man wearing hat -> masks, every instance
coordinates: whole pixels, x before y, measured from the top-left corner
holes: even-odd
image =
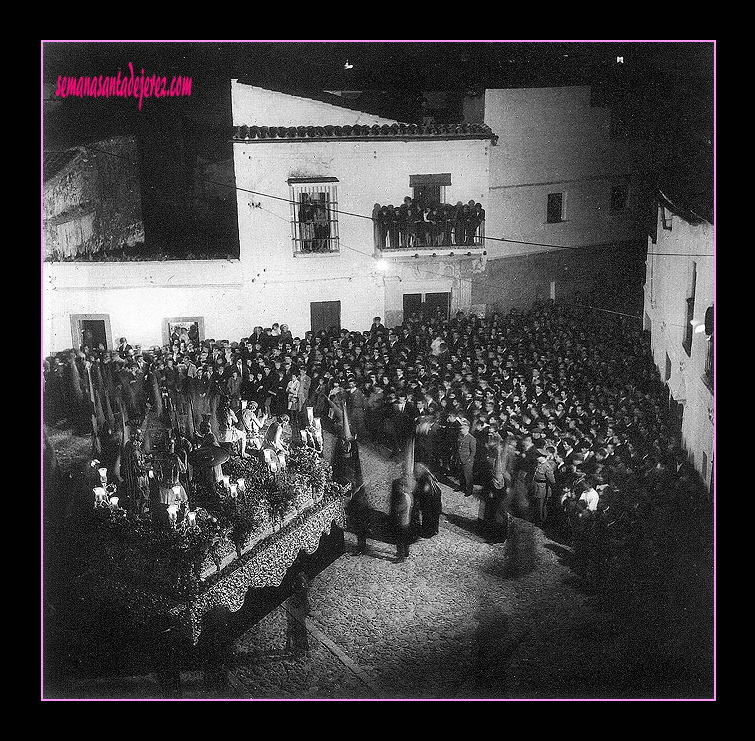
[[[411,403],[407,401],[407,395],[404,390],[400,390],[397,395],[397,402],[393,405],[391,414],[386,425],[388,431],[389,431],[392,443],[392,456],[398,455],[404,448],[408,437],[414,432],[415,426],[415,421],[418,415],[416,407]]]
[[[460,423],[460,430],[456,446],[456,458],[459,469],[459,491],[464,491],[465,496],[472,496],[474,487],[473,480],[473,473],[476,450],[476,440],[474,436],[470,434],[470,422],[466,417],[462,417]]]
[[[555,480],[553,469],[548,460],[548,454],[546,450],[542,448],[537,448],[536,458],[537,464],[534,471],[532,487],[532,495],[536,505],[536,513],[539,525],[544,525],[547,518],[547,506],[548,496],[555,487]]]

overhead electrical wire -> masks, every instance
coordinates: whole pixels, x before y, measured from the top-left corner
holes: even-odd
[[[277,196],[204,179],[199,181],[254,194],[296,205],[296,201]],[[459,276],[458,280],[495,289],[505,288],[504,284],[489,281],[482,278],[473,279]],[[589,305],[575,304],[580,307],[642,321],[642,317],[626,313]],[[351,276],[329,276],[322,278],[297,279],[297,282],[312,282],[338,280],[352,280]],[[184,201],[168,196],[164,189],[156,187],[150,183],[149,187],[160,194],[168,202],[183,205]],[[339,245],[351,251],[375,260],[374,255],[350,246],[339,237]],[[119,158],[129,160],[130,164],[137,165],[129,157],[109,152],[87,145],[88,149]],[[260,205],[260,209],[271,215],[290,224],[290,219]],[[414,269],[430,277],[436,278],[441,277],[438,273],[413,265]],[[373,221],[372,217],[331,209],[337,213],[356,216]],[[287,282],[265,278],[261,281],[263,285]],[[514,240],[498,240],[509,241],[536,246],[545,246],[558,247],[555,245],[541,245],[537,243],[521,242]],[[681,327],[686,325],[671,324],[670,326]],[[149,179],[142,174],[145,180],[149,183]],[[566,247],[566,249],[583,249],[581,248],[572,248]],[[666,253],[647,253],[665,255]],[[496,239],[487,236],[484,239]],[[684,255],[688,256],[700,256],[698,255]]]
[[[582,251],[599,248],[612,248],[613,244],[589,245],[583,247],[534,242],[503,237],[496,237],[485,235],[484,240],[493,241],[537,247],[542,247],[552,250],[565,250]],[[198,178],[199,182],[284,202],[290,204],[297,205],[297,202],[292,199],[221,182],[202,178]],[[648,256],[669,257],[715,257],[715,254],[699,253],[668,253],[646,252]],[[139,165],[129,157],[111,152],[88,145],[81,145],[82,148],[127,160],[134,166]],[[372,216],[331,208],[332,213],[341,214],[367,220],[374,221]],[[52,151],[52,153],[64,153],[71,150]],[[153,190],[161,190],[151,186]]]

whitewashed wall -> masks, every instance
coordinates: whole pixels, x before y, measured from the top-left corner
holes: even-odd
[[[378,272],[374,252],[373,223],[370,218],[375,204],[399,204],[410,194],[409,179],[412,174],[451,173],[451,185],[446,188],[446,202],[474,200],[487,206],[490,141],[482,140],[399,141],[388,139],[369,141],[330,141],[306,142],[271,140],[235,143],[234,156],[238,193],[239,239],[246,280],[262,281],[267,287],[285,284],[295,296],[296,310],[288,323],[293,327],[309,328],[309,301],[341,300],[342,326],[352,329],[368,329],[374,315],[400,322],[403,293],[452,291],[452,281],[425,262],[419,271],[416,266],[393,265],[387,274]],[[320,178],[337,177],[339,253],[323,255],[293,255],[289,178]],[[281,112],[280,125],[354,123],[352,111],[323,110],[321,103],[301,101],[290,103],[289,113]],[[234,83],[234,123],[271,123],[259,110],[271,104],[268,92]]]
[[[132,263],[62,263],[44,265],[44,311],[43,344],[45,354],[72,347],[70,319],[71,314],[109,314],[113,339],[122,336],[142,345],[161,344],[163,318],[204,316],[206,337],[235,340],[250,333],[255,325],[269,326],[274,322],[286,323],[300,336],[310,328],[310,301],[341,301],[341,326],[358,330],[368,329],[375,314],[401,321],[402,293],[453,291],[452,308],[464,308],[470,303],[468,284],[456,280],[440,266],[392,265],[388,273],[377,272],[371,219],[339,214],[340,252],[336,254],[293,256],[289,177],[337,177],[339,210],[371,217],[375,203],[399,205],[410,192],[409,175],[451,172],[446,201],[480,201],[487,209],[489,140],[432,141],[301,142],[271,141],[234,144],[240,244],[239,261],[179,261]],[[312,125],[355,123],[355,112],[303,99],[288,100],[287,96],[233,83],[234,122],[266,125]],[[383,123],[387,120],[372,117],[359,123]]]
[[[639,191],[630,187],[629,210],[626,214],[610,214],[611,186],[620,184],[636,170],[638,152],[633,144],[610,139],[610,110],[605,108],[590,107],[590,87],[564,87],[558,88],[487,90],[485,97],[485,121],[499,137],[497,145],[491,149],[490,172],[490,194],[486,235],[549,245],[572,246],[601,244],[630,240],[642,235],[642,223],[636,210]],[[543,247],[490,241],[489,247],[490,258],[541,251]],[[564,223],[551,224],[546,223],[547,194],[554,192],[564,192]]]
[[[663,378],[665,376],[666,354],[670,357],[672,370],[669,387],[675,399],[684,403],[682,434],[684,444],[702,478],[709,482],[714,449],[714,396],[703,381],[709,340],[704,333],[693,333],[690,357],[683,347],[687,306],[686,302],[692,279],[693,263],[697,264],[694,321],[696,326],[704,323],[706,309],[714,303],[715,291],[715,262],[713,257],[694,257],[690,255],[714,255],[714,227],[707,222],[697,225],[690,224],[677,215],[672,215],[672,227],[670,231],[663,229],[659,211],[656,245],[649,239],[645,291],[645,312],[650,322],[654,358]],[[703,470],[703,453],[707,454],[708,470]]]

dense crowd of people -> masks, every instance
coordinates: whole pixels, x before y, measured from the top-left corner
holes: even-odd
[[[126,424],[141,429],[148,410],[188,440],[199,441],[211,434],[243,456],[265,450],[286,451],[289,435],[305,437],[314,420],[322,420],[343,439],[385,444],[399,460],[411,445],[416,466],[393,485],[400,556],[408,555],[409,532],[417,525],[417,510],[422,509],[419,526],[426,538],[436,533],[440,507],[436,477],[449,477],[465,495],[482,498],[490,537],[504,537],[511,514],[541,524],[578,523],[589,520],[594,512],[640,510],[660,500],[693,503],[706,495],[673,434],[662,381],[650,355],[648,335],[627,319],[576,305],[549,302],[521,311],[485,316],[410,316],[398,327],[387,329],[377,316],[368,331],[331,330],[294,337],[286,324],[258,327],[239,341],[176,337],[168,346],[145,349],[122,339],[115,351],[85,346],[45,360],[45,418],[48,425],[62,418],[98,434],[105,458],[122,443]]]
[[[470,246],[481,244],[482,230],[485,219],[485,211],[480,203],[472,200],[465,204],[460,201],[455,204],[425,203],[406,196],[400,206],[376,204],[373,213],[379,249],[390,249],[420,247],[426,248],[438,246]]]

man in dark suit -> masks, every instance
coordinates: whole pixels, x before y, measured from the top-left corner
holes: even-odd
[[[456,456],[459,468],[459,489],[464,491],[465,496],[471,496],[473,493],[473,474],[474,462],[476,451],[476,439],[470,432],[470,423],[465,417],[461,421],[461,427],[457,441],[456,452]]]
[[[405,391],[398,391],[397,402],[393,405],[387,426],[392,443],[392,447],[391,456],[399,455],[403,450],[408,439],[414,432],[415,422],[418,415],[417,408],[411,403],[407,401],[407,395]]]
[[[373,320],[370,331],[370,336],[373,337],[378,334],[384,334],[386,330],[385,326],[382,324],[381,317],[375,316]]]

